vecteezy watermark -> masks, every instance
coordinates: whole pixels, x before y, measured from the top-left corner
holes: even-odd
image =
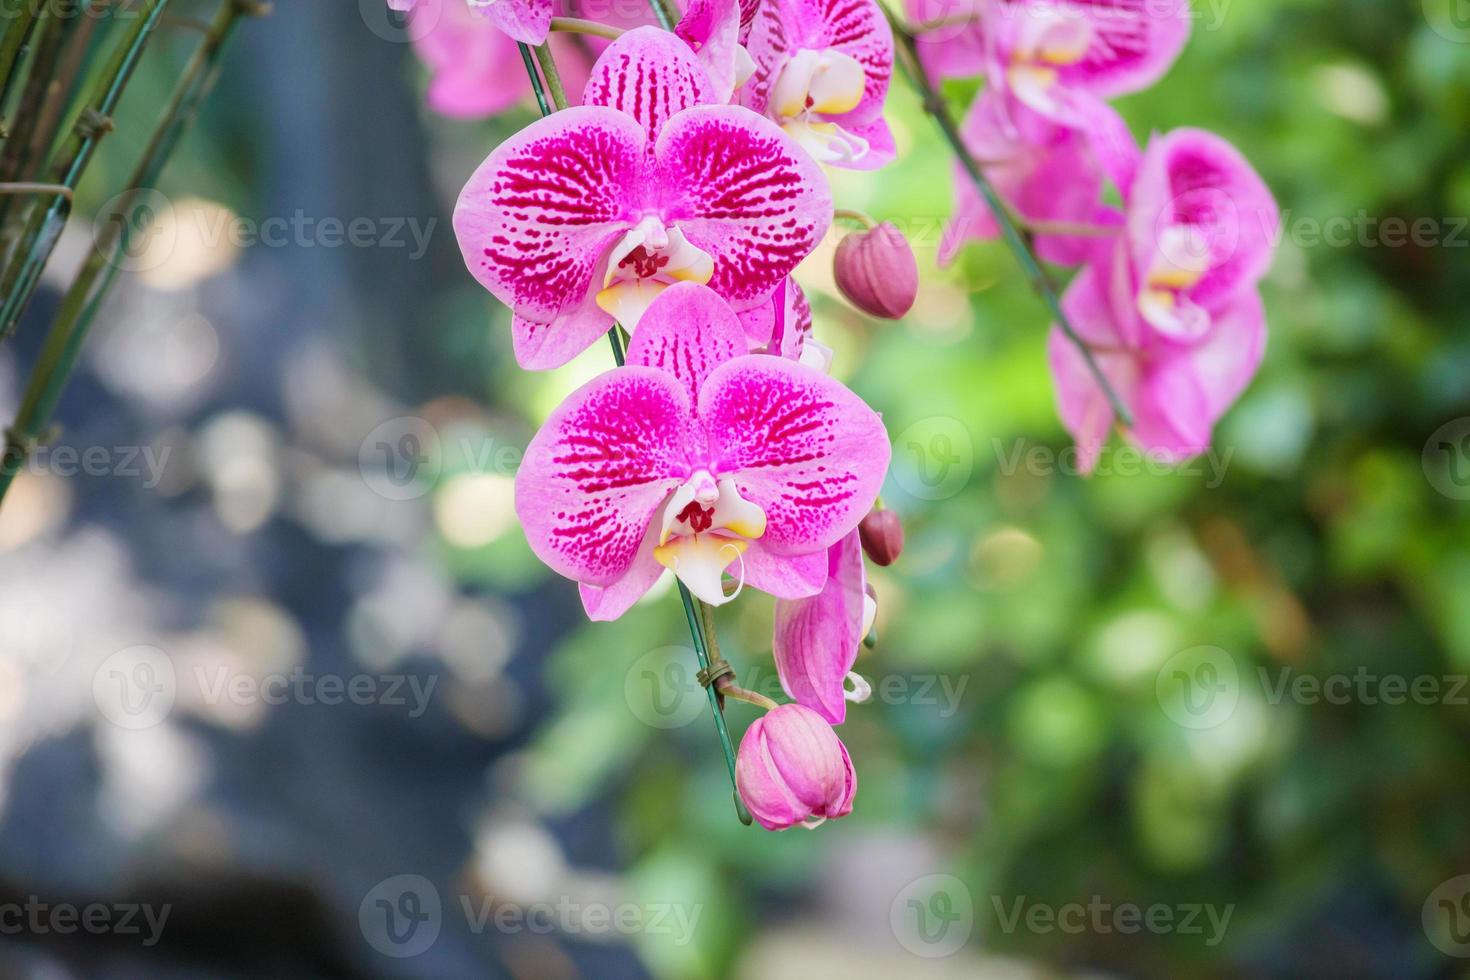
[[[23,902],[0,902],[0,936],[37,937],[51,935],[74,935],[78,933],[101,936],[139,937],[141,947],[153,947],[159,942],[172,908],[170,904],[154,905],[143,903],[97,903],[77,904],[47,902],[32,894]]]
[[[952,955],[964,947],[972,933],[975,921],[973,896],[963,881],[953,875],[940,873],[923,876],[908,884],[895,896],[890,905],[889,924],[895,939],[909,952],[926,959],[936,959]]]
[[[1348,671],[1304,673],[1289,665],[1275,666],[1257,665],[1253,675],[1264,702],[1274,706],[1287,702],[1305,706],[1326,705],[1337,706],[1470,705],[1470,675],[1378,673],[1361,664]],[[1161,707],[1169,718],[1183,727],[1198,729],[1214,728],[1231,718],[1242,692],[1242,674],[1234,657],[1219,646],[1198,646],[1179,652],[1167,660],[1156,675],[1156,694]]]
[[[704,909],[703,903],[652,903],[580,901],[564,894],[552,902],[508,903],[485,896],[460,895],[451,907],[462,919],[466,929],[477,936],[484,933],[550,935],[597,940],[638,935],[668,936],[674,946],[685,946],[692,942]],[[371,947],[390,958],[406,958],[419,955],[431,948],[440,934],[449,913],[434,883],[419,874],[401,874],[380,882],[365,894],[358,911],[360,931]]]
[[[1196,646],[1176,653],[1163,664],[1156,676],[1156,697],[1166,716],[1183,727],[1194,729],[1206,729],[1218,726],[1231,717],[1240,697],[1239,672],[1233,657],[1222,648],[1213,646]]]
[[[147,272],[167,263],[183,240],[210,252],[226,245],[239,249],[258,247],[311,249],[360,248],[405,249],[410,262],[423,258],[439,221],[438,217],[314,216],[299,208],[290,214],[255,218],[239,215],[224,207],[178,207],[160,191],[148,188],[118,194],[100,209],[93,228],[94,242],[110,262],[127,272]],[[110,247],[120,239],[121,249]]]
[[[635,717],[654,728],[671,729],[685,727],[699,718],[707,705],[708,696],[697,680],[697,661],[693,649],[667,645],[650,651],[633,662],[624,676],[624,696]],[[933,710],[940,719],[948,719],[957,713],[970,680],[969,674],[892,673],[864,676],[871,688],[869,700],[889,705],[911,705]],[[739,686],[777,701],[786,700],[778,673],[761,665],[749,665],[736,673],[735,682]]]
[[[1426,216],[1373,215],[1363,208],[1353,215],[1335,215],[1324,217],[1297,214],[1288,208],[1281,213],[1281,223],[1273,235],[1273,244],[1279,245],[1283,239],[1300,248],[1408,248],[1470,248],[1470,216]],[[1460,0],[1469,6],[1470,0]]]
[[[151,490],[159,486],[174,447],[169,445],[155,446],[90,446],[82,448],[68,445],[43,445],[36,446],[26,458],[23,465],[24,471],[34,475],[51,475],[67,478],[83,475],[93,478],[138,479],[144,489]]]
[[[482,432],[468,433],[446,439],[429,420],[414,416],[403,416],[380,423],[362,440],[357,463],[364,482],[378,495],[391,500],[408,500],[420,498],[435,489],[443,475],[446,457],[452,455],[459,465],[458,472],[515,476],[527,452],[522,445]]]
[[[1172,476],[1203,477],[1205,489],[1216,489],[1222,485],[1236,449],[1230,445],[1219,449],[1212,445],[1193,459],[1180,461],[1159,450],[1141,448],[1130,443],[1110,444],[1100,450],[1093,469],[1085,473],[1081,469],[1079,452],[1073,444],[1058,451],[1048,446],[1016,440],[1008,446],[1004,440],[992,438],[992,447],[1002,474],[1009,477],[1023,471],[1031,475],[1050,476],[1060,473],[1069,476]]]
[[[1452,42],[1462,44],[1470,44],[1470,0],[1422,0],[1423,13],[1432,30],[1441,37]]]
[[[168,653],[153,646],[135,646],[119,651],[103,661],[93,675],[93,697],[100,713],[113,724],[130,730],[152,727],[169,718],[178,703],[182,682],[189,701],[210,705],[230,704],[237,706],[296,704],[306,706],[373,705],[407,709],[408,717],[416,719],[424,715],[438,680],[437,675],[312,673],[299,666],[288,671],[256,675],[221,665],[194,664],[181,673]]]
[[[1429,894],[1422,907],[1421,922],[1426,936],[1437,949],[1449,956],[1459,958],[1470,958],[1470,873],[1450,878],[1439,885]]]
[[[1454,500],[1470,500],[1470,417],[1462,417],[1450,421],[1439,427],[1426,441],[1422,454],[1422,466],[1428,482],[1440,494]]]
[[[1203,937],[1205,946],[1213,948],[1222,942],[1235,908],[1234,903],[1221,906],[1209,903],[1156,903],[1145,905],[1130,902],[1114,903],[1094,894],[1087,902],[1074,902],[1057,905],[1028,901],[1027,896],[1021,895],[1006,901],[994,895],[991,900],[1001,932],[1009,934],[1024,931],[1036,934],[1060,933],[1071,935],[1089,933],[1097,935],[1150,933]]]
[[[894,439],[891,475],[899,487],[916,499],[935,501],[950,498],[961,492],[969,482],[974,468],[974,445],[968,428],[959,420],[944,416],[934,416],[912,423]]]

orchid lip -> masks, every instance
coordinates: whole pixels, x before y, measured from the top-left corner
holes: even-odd
[[[717,478],[707,469],[700,469],[671,494],[663,508],[658,546],[654,550],[655,559],[668,568],[699,598],[712,605],[720,605],[733,599],[744,588],[743,555],[752,542],[765,534],[766,516],[761,507],[743,498],[731,477]],[[739,563],[736,592],[726,595],[723,586],[723,573],[733,563]]]
[[[822,163],[851,164],[867,154],[869,147],[867,141],[846,132],[830,118],[848,114],[862,102],[867,83],[866,74],[861,63],[846,53],[833,49],[801,49],[789,59],[779,73],[771,92],[771,113],[784,130]]]
[[[708,253],[689,242],[677,225],[669,227],[656,215],[644,217],[614,245],[608,254],[607,270],[602,289],[596,296],[597,305],[631,331],[660,293],[670,285],[682,281],[706,283],[712,278],[714,270],[713,259]]]

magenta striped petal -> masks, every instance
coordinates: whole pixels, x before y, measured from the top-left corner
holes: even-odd
[[[688,398],[675,378],[663,371],[631,366],[604,374],[572,394],[552,415],[532,441],[516,477],[516,509],[533,552],[552,569],[585,585],[612,587],[632,569],[658,507],[688,474],[692,438]]]
[[[700,106],[677,114],[664,127],[656,148],[659,181],[665,194],[666,222],[677,223],[691,242],[714,257],[715,267],[711,284],[738,312],[748,309],[764,299],[817,246],[832,220],[831,191],[819,165],[772,123],[739,106]]]
[[[766,355],[750,355],[723,364],[709,376],[699,394],[699,412],[709,433],[711,458],[715,471],[733,476],[742,496],[764,509],[768,523],[760,544],[776,555],[800,554],[829,547],[858,524],[875,500],[887,469],[891,449],[881,420],[855,393],[813,368]]]
[[[538,45],[547,39],[555,3],[550,0],[467,0],[471,7],[479,10],[498,28],[515,41],[532,45]]]
[[[693,106],[717,102],[715,87],[685,42],[667,32],[655,27],[641,27],[627,32],[611,44],[595,63],[583,95],[583,104],[608,106],[634,117],[643,126],[649,144],[656,140],[666,121],[677,112]]]
[[[466,264],[476,279],[527,322],[555,330],[558,319],[585,303],[598,263],[612,243],[629,228],[646,181],[645,140],[641,126],[628,115],[603,107],[576,107],[535,122],[497,148],[466,184],[454,213],[454,227]],[[603,316],[604,330],[612,318]]]
[[[691,281],[668,287],[649,307],[640,320],[627,352],[627,364],[656,368],[674,375],[684,387],[691,405],[695,405],[699,391],[708,375],[720,364],[747,353],[745,334],[739,319],[722,299],[706,286]]]

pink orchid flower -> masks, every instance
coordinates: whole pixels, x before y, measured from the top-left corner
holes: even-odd
[[[768,830],[781,831],[799,824],[811,829],[828,819],[842,818],[851,812],[856,792],[856,777],[849,754],[831,726],[816,713],[798,704],[787,704],[776,707],[750,725],[740,743],[736,766],[736,784],[741,797],[755,820]]]
[[[600,56],[584,93],[584,106],[556,113],[529,126],[495,150],[465,186],[453,223],[466,262],[478,281],[514,311],[513,334],[518,363],[531,370],[558,367],[598,340],[616,320],[631,331],[654,298],[676,281],[706,282],[738,312],[760,307],[824,235],[833,215],[830,190],[819,166],[773,123],[742,107],[709,105],[714,86],[685,44],[669,33],[642,27],[625,33]]]
[[[852,672],[863,638],[870,632],[877,609],[874,600],[868,595],[862,548],[856,529],[828,550],[828,581],[818,595],[792,600],[781,599],[776,602],[773,653],[782,687],[797,702],[811,709],[834,726],[845,721],[847,700],[864,701],[871,692],[866,682]],[[846,687],[850,678],[854,687]]]
[[[756,67],[742,42],[742,6],[739,0],[691,0],[684,16],[675,29],[675,34],[687,43],[714,85],[714,102],[728,103],[736,88],[744,84]],[[755,16],[755,5],[751,5],[751,17]]]
[[[1120,214],[1100,202],[1107,175],[1094,140],[1084,131],[1057,123],[1004,92],[989,89],[978,96],[960,126],[965,145],[1001,197],[1023,218],[1038,223],[1063,223],[1109,227],[1122,224]],[[993,214],[962,166],[955,164],[956,211],[941,240],[937,259],[942,267],[953,262],[967,241],[996,239],[1001,233]],[[1038,255],[1057,264],[1078,264],[1085,259],[1091,246],[1086,236],[1040,233],[1035,238]]]
[[[1259,366],[1265,343],[1265,315],[1255,286],[1269,267],[1278,214],[1269,190],[1236,150],[1219,137],[1197,130],[1178,130],[1151,142],[1127,198],[1126,231],[1113,243],[1103,243],[1063,297],[1064,311],[1135,418],[1129,438],[1170,461],[1182,460],[1207,449],[1216,422],[1241,393]],[[1048,345],[1062,419],[1076,441],[1084,471],[1092,470],[1114,420],[1113,412],[1076,349],[1055,329]]]
[[[746,353],[746,337],[734,312],[708,287],[686,282],[667,289],[650,307],[628,350],[627,366],[609,371],[576,391],[557,409],[533,440],[516,478],[516,508],[533,551],[553,570],[580,583],[584,606],[592,620],[617,619],[669,568],[696,595],[713,605],[728,602],[722,577],[727,571],[744,584],[786,599],[815,594],[826,583],[829,547],[855,528],[876,497],[886,471],[890,448],[881,420],[853,392],[815,370],[779,357]]]
[[[461,0],[422,0],[415,18],[429,13],[429,8],[436,7],[440,14],[414,35],[414,49],[431,74],[426,100],[432,110],[455,119],[478,119],[496,115],[532,98],[532,90],[517,42],[473,11]],[[578,39],[565,35],[553,35],[550,44],[564,82],[572,92],[579,92],[590,70],[590,59]]]
[[[1138,315],[1154,330],[1177,339],[1198,339],[1208,331],[1212,314],[1262,278],[1270,266],[1279,215],[1275,201],[1263,180],[1235,148],[1218,136],[1196,129],[1181,129],[1151,140],[1128,194],[1127,235],[1131,289]]]
[[[893,64],[893,38],[886,19],[874,0],[772,0],[759,6],[750,35],[749,49],[756,66],[753,75],[740,91],[740,103],[776,121],[823,163],[860,170],[875,169],[894,159],[893,137],[882,115]]]

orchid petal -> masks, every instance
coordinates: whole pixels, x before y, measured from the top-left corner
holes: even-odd
[[[819,166],[771,122],[736,106],[701,106],[678,113],[664,127],[656,147],[659,181],[666,191],[665,221],[678,224],[693,244],[715,257],[714,274],[709,284],[739,312],[759,304],[813,250],[825,234],[832,217],[831,191]]]
[[[578,107],[562,111],[531,124],[497,148],[469,180],[454,212],[454,227],[466,263],[476,279],[524,320],[554,331],[560,318],[582,305],[605,252],[631,225],[629,214],[645,177],[643,130],[634,119],[605,107]],[[613,320],[604,314],[601,321],[605,330]],[[535,367],[556,366],[541,360]]]
[[[745,65],[750,64],[749,57],[740,43],[741,3],[737,0],[691,0],[685,14],[675,29],[675,34],[687,44],[708,76],[713,88],[713,103],[727,103],[737,86],[744,80],[740,75]]]
[[[762,355],[749,355],[721,364],[705,381],[698,400],[699,412],[710,436],[710,456],[717,471],[734,477],[742,495],[762,508],[768,520],[762,545],[778,555],[800,554],[828,547],[853,528],[872,506],[885,475],[891,450],[881,420],[862,400],[843,385],[805,365]]]
[[[784,691],[795,700],[818,713],[831,724],[842,724],[846,715],[845,681],[854,664],[862,641],[866,586],[861,546],[855,530],[828,550],[829,574],[826,586],[815,596],[794,601],[776,601],[773,655]]]
[[[606,588],[629,574],[658,508],[687,475],[695,437],[690,429],[688,397],[673,376],[649,368],[629,367],[606,373],[574,392],[553,413],[531,443],[516,477],[516,509],[533,552],[555,571],[580,583]]]
[[[744,556],[745,579],[748,586],[781,599],[800,599],[818,594],[826,583],[828,575],[828,560],[826,551],[820,550],[800,555],[775,555],[765,548],[762,541],[756,540]]]
[[[633,116],[643,127],[650,145],[657,139],[666,121],[675,114],[692,106],[722,102],[717,89],[686,43],[666,31],[649,26],[632,29],[612,43],[596,61],[583,94],[583,104],[607,106]]]
[[[481,12],[499,29],[515,41],[530,45],[539,45],[547,39],[555,4],[550,0],[467,0],[469,6]]]
[[[708,375],[720,364],[746,353],[746,340],[740,321],[723,300],[707,287],[691,283],[680,283],[665,290],[645,313],[627,351],[627,364],[656,368],[671,373],[684,386],[691,405],[696,405],[699,391]]]

